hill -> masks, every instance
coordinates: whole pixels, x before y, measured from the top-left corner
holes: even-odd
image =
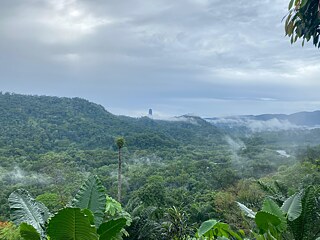
[[[24,188],[54,212],[69,203],[83,181],[91,174],[98,175],[110,196],[114,198],[117,194],[117,179],[118,157],[114,142],[115,137],[124,136],[127,143],[122,150],[123,170],[123,195],[122,204],[132,215],[134,220],[127,239],[150,239],[135,235],[144,231],[144,224],[165,222],[171,207],[175,206],[188,216],[188,222],[193,226],[211,218],[224,219],[228,222],[239,223],[238,218],[234,218],[235,212],[240,218],[241,214],[234,204],[236,199],[253,207],[261,206],[262,196],[254,180],[276,173],[278,169],[290,169],[297,161],[297,152],[300,148],[304,150],[306,144],[319,142],[320,132],[301,129],[297,131],[243,133],[239,131],[227,131],[229,128],[219,128],[201,117],[186,115],[173,118],[167,121],[151,119],[147,117],[135,118],[113,115],[100,105],[78,98],[64,98],[0,93],[0,183],[2,187],[0,193],[0,221],[8,221],[10,213],[7,199],[10,193],[19,188]],[[318,148],[309,152],[308,158],[317,164]],[[151,208],[157,211],[157,217],[147,214]],[[160,233],[152,239],[161,239]],[[148,228],[153,233],[153,228]]]
[[[109,148],[114,145],[114,137],[121,135],[127,139],[128,148],[152,148],[171,147],[177,147],[182,144],[194,144],[203,143],[211,145],[221,142],[221,135],[217,128],[204,121],[199,124],[195,124],[184,119],[173,121],[167,121],[153,120],[147,117],[139,118],[133,118],[113,115],[104,109],[101,105],[95,104],[83,99],[77,98],[63,98],[43,96],[31,96],[5,93],[0,95],[0,148],[8,146],[29,152],[31,151],[44,152],[51,150],[64,150],[71,146],[82,149]]]

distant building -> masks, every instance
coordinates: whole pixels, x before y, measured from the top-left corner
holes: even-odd
[[[149,116],[152,116],[153,114],[153,113],[152,109],[149,109]]]

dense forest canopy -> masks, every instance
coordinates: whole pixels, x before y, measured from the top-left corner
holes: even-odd
[[[255,225],[246,221],[236,201],[256,211],[260,209],[267,196],[283,201],[297,191],[319,184],[320,132],[318,128],[306,128],[251,132],[240,128],[229,128],[225,126],[215,125],[199,117],[191,116],[182,116],[167,121],[151,119],[147,117],[135,118],[112,115],[101,106],[79,98],[64,98],[41,96],[29,96],[16,94],[2,93],[0,97],[0,181],[2,188],[0,195],[0,221],[8,221],[10,217],[8,197],[15,189],[24,188],[37,200],[45,204],[51,212],[56,212],[70,202],[83,182],[92,174],[98,176],[110,199],[117,196],[118,147],[114,140],[119,136],[123,136],[126,144],[121,146],[123,166],[122,173],[122,206],[127,213],[131,214],[132,222],[126,229],[128,236],[124,235],[124,239],[187,239],[187,236],[194,236],[201,223],[211,219],[215,219],[229,223],[232,229],[242,229],[248,235]],[[74,211],[66,208],[65,213]],[[221,226],[210,222],[213,227]],[[15,194],[27,194],[22,191]],[[115,199],[109,202],[115,204]]]

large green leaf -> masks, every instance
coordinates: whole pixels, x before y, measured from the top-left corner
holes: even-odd
[[[42,204],[34,200],[26,190],[22,189],[19,189],[10,194],[9,199],[8,199],[11,211],[11,217],[13,222],[17,225],[19,225],[24,222],[32,226],[39,234],[43,239],[45,234],[44,231],[44,226],[48,215],[49,217],[49,212],[47,208]]]
[[[284,213],[278,205],[272,200],[267,198],[264,202],[263,204],[262,211],[270,213],[277,216],[281,221],[281,224],[278,225],[277,228],[280,232],[284,232],[285,231],[287,227],[287,222]]]
[[[302,198],[301,193],[296,193],[287,199],[283,204],[281,208],[287,215],[289,221],[293,221],[299,217],[301,215],[302,211]]]
[[[199,238],[200,237],[204,235],[208,232],[218,223],[217,221],[212,219],[213,220],[210,220],[203,222],[198,230],[197,235],[198,233]]]
[[[260,211],[256,214],[255,219],[255,221],[258,227],[262,233],[267,232],[269,228],[269,225],[275,226],[275,227],[281,224],[281,220],[275,215],[267,212],[261,211]]]
[[[75,207],[83,209],[89,209],[94,215],[94,219],[96,227],[99,227],[103,220],[105,210],[106,202],[106,198],[105,189],[101,182],[97,176],[90,176],[89,178],[80,189],[77,194],[73,202],[72,206]]]
[[[19,228],[20,230],[20,234],[23,239],[28,240],[40,240],[40,235],[34,227],[26,223],[22,223]]]
[[[216,235],[220,237],[224,237],[228,239],[229,237],[233,237],[233,239],[242,240],[242,239],[236,232],[232,231],[229,225],[225,223],[219,222],[215,224],[213,228],[215,232]]]
[[[60,210],[56,215],[49,220],[49,224],[47,230],[50,240],[97,240],[98,238],[95,227],[90,224],[89,216],[86,216],[80,208],[65,208]]]
[[[126,225],[126,221],[128,221],[124,218],[122,218],[115,220],[111,220],[100,225],[99,230],[98,228],[98,233],[100,236],[99,240],[111,240],[115,238],[121,231],[124,226]]]
[[[301,8],[302,8],[307,4],[308,0],[301,0],[300,7]]]

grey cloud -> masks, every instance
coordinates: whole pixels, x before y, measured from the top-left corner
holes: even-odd
[[[302,110],[303,106],[293,107],[298,102],[310,101],[305,108],[317,107],[319,99],[316,89],[319,85],[317,80],[320,72],[317,51],[311,47],[290,46],[288,38],[284,38],[282,18],[286,13],[286,2],[281,0],[241,1],[234,2],[219,0],[179,0],[175,1],[163,0],[152,1],[132,0],[128,1],[76,0],[33,0],[19,1],[5,0],[1,2],[0,14],[0,53],[0,81],[4,91],[13,91],[26,93],[84,97],[102,104],[111,109],[118,109],[115,113],[138,112],[152,104],[160,113],[180,114],[191,112],[201,115],[222,115],[240,110],[245,114],[261,111],[274,112],[284,109],[288,111]],[[212,107],[212,98],[224,99],[219,106]],[[262,103],[260,98],[271,98],[279,100]],[[188,104],[182,99],[189,99]],[[288,110],[284,105],[289,103]]]

